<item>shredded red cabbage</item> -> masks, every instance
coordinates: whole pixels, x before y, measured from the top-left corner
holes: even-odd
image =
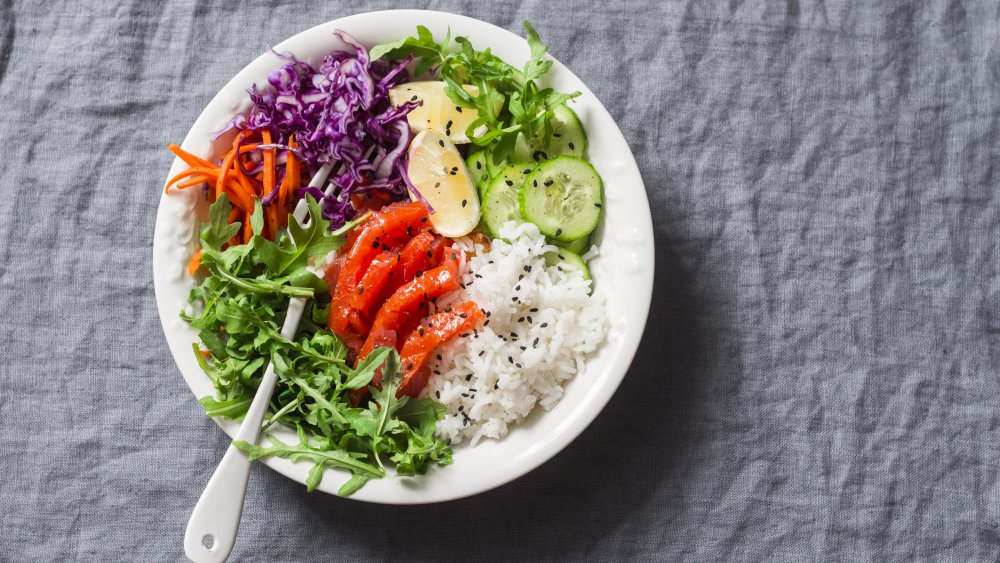
[[[248,92],[253,105],[248,115],[237,115],[227,129],[270,129],[273,141],[268,147],[287,151],[289,137],[294,134],[298,146],[294,154],[303,159],[311,176],[322,164],[334,162],[339,172],[332,180],[337,188],[333,195],[323,198],[323,217],[331,222],[331,229],[336,229],[355,216],[356,211],[351,203],[350,195],[376,191],[396,200],[405,197],[408,189],[403,163],[411,135],[405,115],[420,104],[411,101],[396,108],[389,104],[387,93],[390,88],[409,79],[406,67],[412,58],[393,64],[383,60],[370,62],[367,49],[346,33],[338,30],[334,33],[354,51],[335,51],[327,55],[318,69],[288,53],[275,53],[289,62],[268,75],[268,86],[261,89],[254,87]],[[274,197],[268,193],[262,203],[267,206]],[[309,193],[318,196],[313,190],[303,189],[299,195]]]

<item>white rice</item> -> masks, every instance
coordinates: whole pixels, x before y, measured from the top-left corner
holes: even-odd
[[[473,445],[481,438],[500,438],[508,432],[510,425],[523,421],[537,404],[549,411],[562,397],[564,383],[583,370],[588,353],[593,352],[605,339],[608,328],[604,297],[598,292],[588,296],[590,285],[577,270],[556,265],[546,267],[543,255],[558,248],[548,244],[533,224],[517,224],[510,222],[501,229],[500,235],[511,243],[495,238],[489,251],[465,238],[457,243],[471,256],[463,268],[464,289],[436,303],[439,308],[472,299],[489,313],[488,323],[474,334],[458,338],[437,352],[441,359],[431,361],[432,375],[426,392],[446,406],[448,414],[437,426],[438,435],[454,444],[469,439]]]

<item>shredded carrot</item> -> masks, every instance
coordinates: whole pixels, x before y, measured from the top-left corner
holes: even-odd
[[[199,354],[203,357],[207,358],[212,356],[212,352],[209,350],[203,349],[199,349]]]
[[[256,204],[255,199],[262,199],[276,191],[274,200],[265,209],[265,222],[263,236],[273,239],[285,224],[294,192],[301,184],[302,164],[292,152],[288,151],[283,177],[280,184],[276,186],[279,166],[276,149],[262,149],[263,164],[259,173],[252,175],[245,172],[249,166],[260,166],[260,162],[254,162],[250,153],[260,149],[260,145],[272,143],[273,139],[270,130],[239,131],[230,149],[224,156],[220,165],[216,165],[173,144],[168,145],[169,150],[190,167],[171,178],[165,186],[167,192],[170,188],[183,189],[207,183],[215,187],[208,199],[215,200],[224,193],[228,194],[233,207],[229,217],[229,224],[240,222],[242,230],[227,243],[233,245],[249,242],[253,236],[250,220]],[[188,274],[193,276],[201,265],[199,250],[190,260],[187,266]],[[288,144],[292,149],[297,148],[294,137],[289,137]]]
[[[222,164],[219,168],[218,177],[216,184],[216,199],[224,192],[227,177],[233,167],[234,161],[237,155],[237,149],[241,140],[242,140],[246,132],[240,132],[233,141],[233,149],[225,157]]]
[[[248,213],[252,212],[253,204],[253,200],[256,192],[245,175],[238,168],[233,175],[235,176],[235,185],[239,186],[239,190],[245,204],[244,207]]]
[[[169,180],[166,185],[165,191],[169,191],[169,188],[179,181],[190,176],[197,175],[201,177],[207,177],[212,178],[217,174],[217,170],[214,168],[198,167],[192,167],[178,174]]]
[[[186,271],[189,276],[193,276],[201,266],[200,260],[202,252],[200,248],[194,254],[189,261],[187,265]]]
[[[185,189],[194,186],[213,181],[215,179],[208,177],[199,175],[179,183],[174,186],[177,189]]]
[[[214,169],[217,167],[210,162],[185,151],[175,144],[169,144],[167,148],[191,167],[205,167]]]
[[[301,167],[294,152],[290,151],[287,154],[287,159],[285,177],[280,195],[279,213],[280,219],[283,223],[287,221],[287,216],[289,212],[290,203],[294,195],[294,190],[300,187],[301,175]],[[298,147],[293,135],[290,135],[288,144],[290,148],[294,149]]]

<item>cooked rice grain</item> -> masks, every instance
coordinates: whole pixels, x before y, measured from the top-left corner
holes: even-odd
[[[438,425],[438,434],[456,444],[468,438],[473,445],[481,438],[499,438],[507,433],[510,425],[522,421],[537,404],[549,411],[562,397],[564,383],[584,369],[587,355],[597,349],[605,339],[608,328],[605,301],[599,290],[588,296],[590,285],[576,270],[546,267],[544,254],[558,249],[548,243],[533,224],[508,223],[501,230],[502,239],[495,239],[489,252],[465,238],[457,243],[471,256],[463,267],[464,289],[437,303],[438,308],[472,299],[489,312],[488,323],[467,336],[458,338],[440,350],[440,360],[433,360],[430,367],[441,374],[431,376],[427,392],[446,406],[448,414]]]

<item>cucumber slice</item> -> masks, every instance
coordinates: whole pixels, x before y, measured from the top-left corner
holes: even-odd
[[[507,159],[500,162],[494,162],[493,154],[485,151],[484,152],[485,163],[491,180],[495,178],[508,164]]]
[[[504,169],[504,173],[499,174],[490,184],[482,199],[482,220],[490,234],[495,238],[499,238],[499,229],[507,222],[512,220],[520,223],[522,221],[520,212],[518,195],[523,183],[523,176],[517,180],[517,174],[521,174],[525,166],[519,164],[517,170],[510,170],[510,174],[505,174],[510,167]]]
[[[466,160],[466,164],[470,176],[477,189],[481,199],[490,183],[490,174],[486,162],[489,158],[485,150],[478,150],[469,154]]]
[[[537,225],[541,233],[557,241],[569,242],[586,237],[597,227],[603,204],[603,184],[599,175],[590,163],[577,157],[563,156],[542,163],[526,178],[519,192],[519,201],[522,218]]]
[[[583,126],[573,110],[564,104],[553,109],[554,115],[552,121],[553,133],[549,143],[546,147],[541,132],[529,141],[522,135],[517,136],[512,157],[512,162],[537,162],[563,155],[582,157],[586,154],[587,137]]]
[[[589,269],[580,255],[564,248],[556,252],[550,252],[545,254],[546,266],[558,265],[564,268],[570,268],[580,270],[585,280],[591,280],[592,278]]]
[[[484,192],[496,182],[504,182],[515,190],[519,190],[525,179],[533,170],[534,166],[529,163],[510,164],[500,170],[497,174],[493,176],[491,181],[484,190]]]
[[[550,242],[560,247],[581,255],[586,253],[591,247],[591,236],[587,236],[582,238],[567,242],[552,240]]]

